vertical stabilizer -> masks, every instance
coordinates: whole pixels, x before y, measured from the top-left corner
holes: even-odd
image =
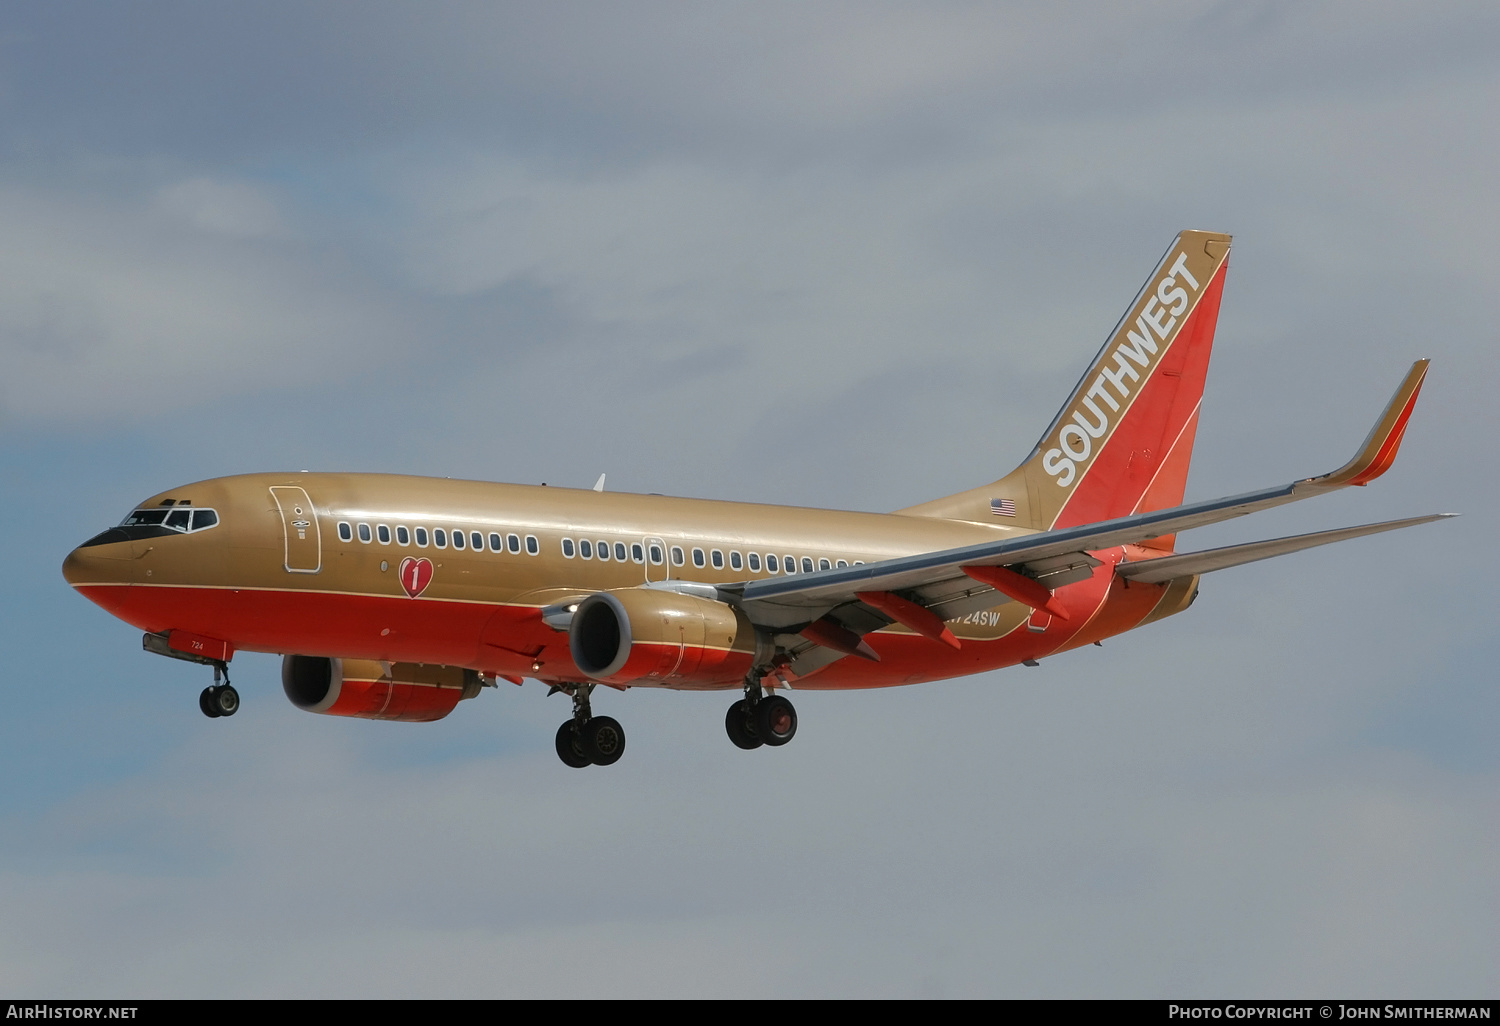
[[[1181,504],[1216,325],[1230,242],[1229,235],[1186,230],[1177,237],[1027,460],[1007,477],[983,487],[900,511],[909,514],[1018,526],[1041,530],[1073,526]],[[1170,549],[1174,539],[1165,536],[1153,544]]]

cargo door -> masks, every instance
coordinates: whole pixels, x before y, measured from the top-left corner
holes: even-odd
[[[283,526],[285,545],[284,568],[291,573],[318,573],[321,566],[321,540],[316,512],[305,490],[294,486],[277,486],[269,488],[279,510]]]

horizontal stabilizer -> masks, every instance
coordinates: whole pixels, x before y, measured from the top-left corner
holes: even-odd
[[[1434,514],[1425,516],[1274,539],[1121,564],[1117,568],[1117,573],[1130,580],[1145,583],[1158,583],[1248,563],[1339,541],[1422,524],[1458,515],[1454,514]]]

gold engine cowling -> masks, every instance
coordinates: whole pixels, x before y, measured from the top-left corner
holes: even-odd
[[[460,700],[476,697],[482,685],[476,671],[445,666],[289,655],[284,657],[282,671],[283,687],[288,698],[301,710],[331,715],[416,722],[435,721],[448,715]]]
[[[669,591],[637,588],[597,593],[582,601],[574,612],[569,629],[570,650],[575,665],[591,679],[614,684],[663,684],[671,686],[707,686],[739,683],[757,658],[757,636],[745,614],[724,602]]]

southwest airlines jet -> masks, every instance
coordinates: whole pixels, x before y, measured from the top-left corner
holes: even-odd
[[[573,714],[557,731],[556,752],[568,766],[610,765],[623,754],[625,735],[616,719],[592,713],[596,686],[738,691],[725,720],[730,740],[743,749],[787,744],[798,726],[786,689],[850,689],[912,684],[1026,664],[1142,626],[1188,608],[1205,572],[1440,518],[1432,515],[1187,553],[1177,551],[1177,533],[1372,480],[1392,465],[1426,371],[1426,360],[1415,363],[1355,458],[1334,473],[1221,499],[1182,504],[1230,248],[1228,235],[1187,230],[1178,236],[1025,462],[991,484],[885,515],[639,495],[581,490],[367,474],[279,473],[218,478],[160,492],[66,557],[63,575],[84,596],[144,632],[145,650],[214,667],[214,682],[199,698],[207,717],[230,716],[240,705],[227,668],[236,650],[281,653],[284,693],[300,709],[329,715],[412,721],[434,721],[501,680],[537,679],[572,698]]]

